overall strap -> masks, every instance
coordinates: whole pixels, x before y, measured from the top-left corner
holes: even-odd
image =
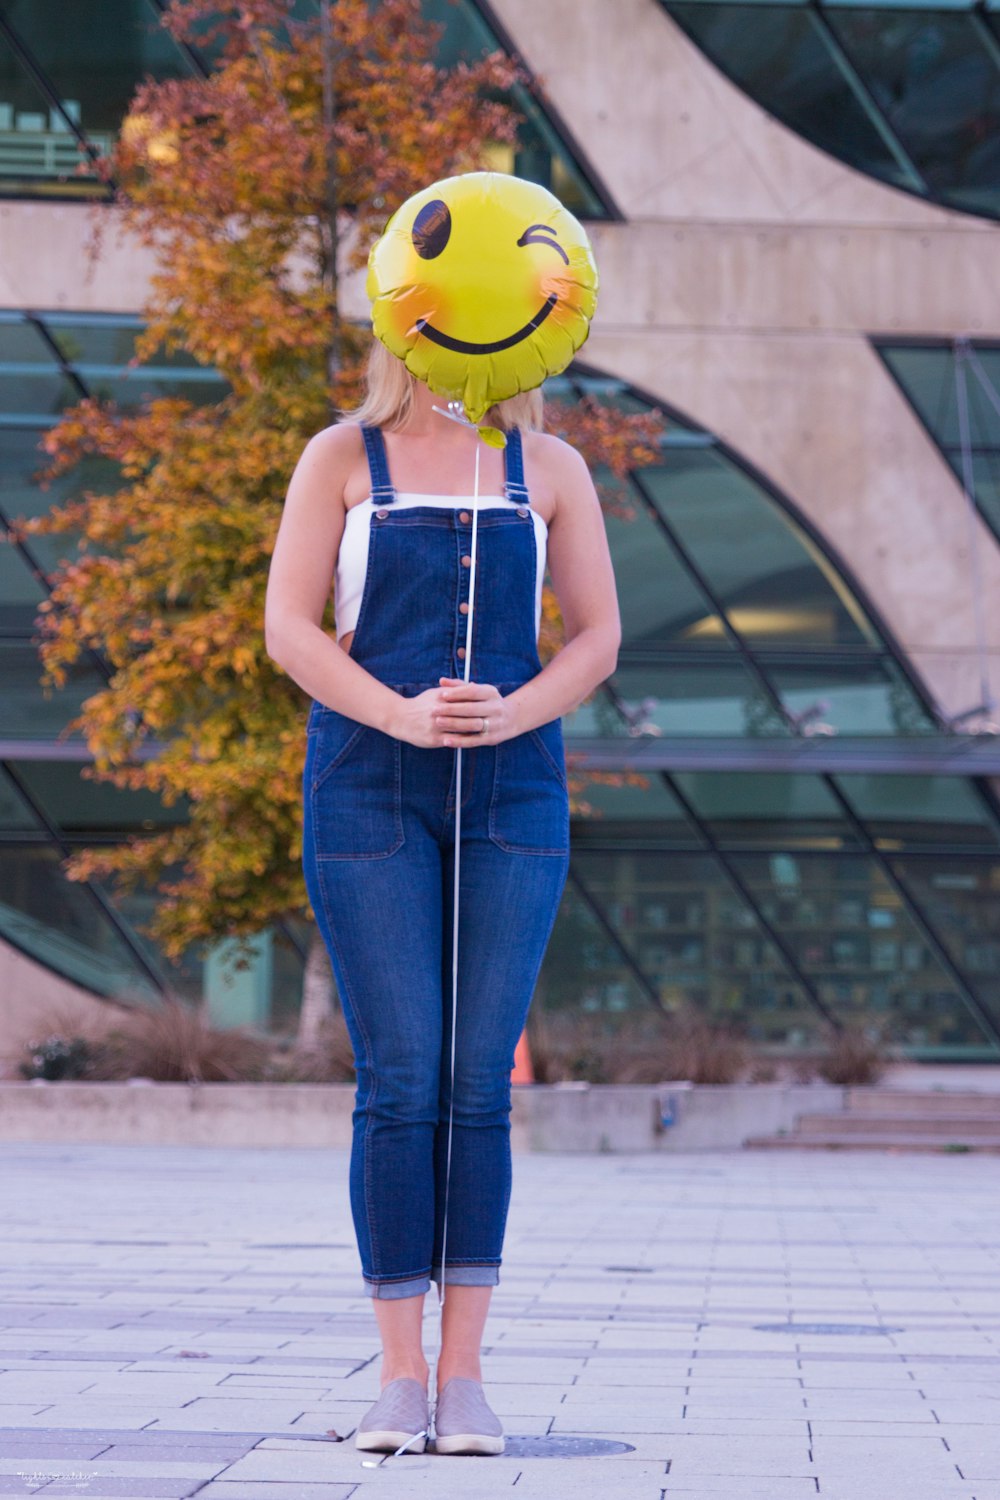
[[[378,505],[387,505],[395,499],[396,493],[390,478],[384,439],[380,428],[362,424],[361,429],[367,456],[371,480],[371,498]]]
[[[504,450],[505,478],[505,496],[520,505],[530,505],[530,498],[524,479],[522,437],[520,429],[515,426],[506,432],[507,442]]]

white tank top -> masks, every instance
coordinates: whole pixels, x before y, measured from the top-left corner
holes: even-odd
[[[337,559],[335,577],[335,626],[338,640],[355,628],[358,620],[367,570],[371,519],[376,503],[370,498],[348,508]],[[502,495],[481,495],[476,503],[471,496],[446,496],[397,491],[392,504],[398,506],[470,507],[477,503],[480,511],[498,506],[522,505],[523,501],[510,499]],[[535,634],[537,640],[540,626],[542,586],[546,562],[547,524],[533,506],[529,506],[536,537]]]

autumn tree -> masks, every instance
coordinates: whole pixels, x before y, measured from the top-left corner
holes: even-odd
[[[361,266],[389,214],[411,193],[436,178],[489,165],[496,149],[516,142],[519,120],[510,92],[523,75],[503,53],[444,70],[434,62],[439,28],[424,22],[418,0],[381,0],[374,23],[365,0],[321,4],[310,21],[293,18],[291,0],[175,0],[162,19],[176,39],[214,56],[208,75],[141,84],[111,152],[97,164],[110,187],[111,206],[99,206],[89,253],[98,256],[111,223],[156,256],[133,363],[179,350],[220,373],[229,389],[214,405],[161,396],[136,409],[92,397],[68,409],[41,441],[51,461],[40,477],[43,485],[93,454],[112,461],[119,484],[103,493],[86,490],[39,518],[18,518],[13,534],[72,532],[79,537],[76,554],[61,562],[38,618],[44,678],[61,687],[70,666],[88,649],[101,653],[111,675],[67,727],[83,733],[95,760],[82,774],[124,787],[152,789],[168,807],[183,799],[188,817],[174,826],[68,856],[63,869],[71,880],[113,875],[126,891],[141,882],[157,888],[158,905],[149,932],[171,959],[198,943],[254,934],[282,915],[309,911],[301,867],[301,783],[307,698],[266,654],[262,610],[269,563],[288,480],[306,441],[359,396],[361,361],[371,333],[341,317],[337,272]],[[656,457],[657,420],[608,414],[595,405],[561,413],[584,455],[618,472]],[[542,655],[559,643],[558,607],[546,597]],[[330,987],[322,942],[315,936],[306,972]]]

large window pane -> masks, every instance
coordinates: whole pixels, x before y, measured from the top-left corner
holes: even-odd
[[[822,148],[878,178],[902,186],[913,186],[913,176],[891,138],[882,128],[863,89],[830,46],[822,26],[811,7],[801,9],[778,5],[758,4],[748,5],[701,3],[697,0],[665,0],[667,10],[729,77],[793,129]]]
[[[959,352],[951,342],[929,342],[919,345],[878,340],[874,345],[963,486],[965,479],[957,380]],[[969,452],[974,496],[985,521],[1000,539],[1000,348],[974,342],[964,363],[964,384],[967,400]]]
[[[640,664],[626,656],[610,683],[616,695],[635,722],[652,725],[659,734],[675,736],[789,737],[790,731],[759,679],[733,648],[725,644],[711,652],[694,652],[665,661],[649,660]]]
[[[912,1048],[983,1048],[993,1041],[960,989],[925,940],[900,897],[873,860],[861,856],[829,858],[775,852],[765,857],[738,856],[736,864],[769,921],[779,926],[803,971],[813,980],[824,1004],[843,1020],[871,1018],[886,1023],[894,1040]]]
[[[711,855],[637,851],[616,853],[582,853],[574,858],[574,869],[587,893],[669,1012],[689,1004],[715,1019],[745,1023],[748,1035],[759,1043],[798,1046],[818,1040],[821,1022],[754,916]],[[620,982],[621,964],[610,960],[607,972],[599,967],[600,955],[596,953],[587,986],[599,1000],[592,1008],[611,1008],[603,986]]]
[[[53,0],[6,0],[4,18],[37,64],[64,111],[101,155],[107,152],[139,81],[148,73],[162,80],[189,72],[183,55],[159,21],[156,9],[145,0],[75,0],[69,8]],[[75,197],[98,182],[93,172],[86,186],[74,172],[75,164],[88,159],[77,150],[75,135],[53,102],[41,98],[21,61],[4,43],[0,48],[0,184],[13,189],[37,179],[49,179],[52,188]]]
[[[900,666],[888,654],[865,651],[832,653],[809,652],[787,653],[760,651],[757,658],[788,710],[812,733],[819,726],[828,726],[840,734],[859,736],[908,736],[934,734],[936,726],[928,710],[923,707]]]
[[[0,627],[5,631],[16,629],[24,631],[30,630],[40,602],[46,595],[46,591],[21,551],[10,545],[0,544]]]
[[[616,944],[571,881],[567,886],[543,962],[533,1003],[550,1012],[596,1014],[634,1014],[650,1010],[650,999]]]
[[[756,483],[715,448],[681,449],[670,452],[668,463],[642,470],[641,484],[709,584],[735,629],[750,645],[773,646],[794,642],[797,647],[866,644],[873,638],[852,596],[821,554],[785,514],[781,514]],[[686,640],[717,639],[722,628],[714,609],[706,616],[691,621],[684,632]]]
[[[776,843],[833,848],[851,847],[856,839],[833,794],[820,777],[787,773],[712,773],[688,772],[675,774],[675,781],[698,815],[706,823],[716,841],[730,848],[748,844]]]
[[[85,766],[74,762],[42,761],[10,761],[12,767],[37,806],[59,828],[68,841],[84,840],[105,831],[121,838],[128,832],[150,831],[187,820],[189,811],[186,799],[182,798],[172,807],[166,807],[152,791],[118,788],[111,783],[84,776]]]
[[[661,0],[665,8],[726,74],[778,119],[826,151],[878,179],[967,212],[1000,216],[1000,52],[996,17],[984,15],[967,0],[879,0],[816,0],[815,4],[720,3],[716,0]]]
[[[92,456],[84,459],[69,472],[50,481],[44,490],[36,478],[47,465],[48,458],[39,446],[40,434],[37,428],[0,428],[0,515],[4,522],[41,515],[88,489],[111,494],[121,484],[117,464]],[[63,558],[76,556],[80,539],[78,531],[72,529],[47,535],[31,535],[18,547],[0,537],[0,579],[4,584],[0,597],[0,624],[7,631],[29,640],[35,636],[39,604],[49,593],[41,579],[51,576]]]
[[[1000,1029],[1000,861],[967,856],[935,857],[931,859],[914,857],[893,857],[892,866],[912,893],[949,954],[975,986],[977,994]]]
[[[108,996],[152,999],[158,992],[88,888],[63,878],[57,851],[43,847],[20,848],[0,845],[0,936],[65,977],[98,994]]]
[[[41,834],[41,826],[29,808],[22,795],[5,769],[0,769],[0,834],[32,832]]]
[[[0,641],[0,734],[6,738],[55,738],[78,712],[83,700],[104,687],[105,682],[85,655],[67,669],[67,683],[60,689],[47,688],[47,696],[40,686],[41,669],[36,648],[27,642]]]
[[[934,195],[971,211],[997,212],[1000,177],[1000,74],[995,49],[986,45],[979,23],[967,14],[830,9],[828,21],[870,87],[873,96]]]
[[[613,844],[619,847],[629,847],[637,840],[646,846],[702,848],[704,843],[661,774],[650,773],[640,777],[641,784],[597,782],[588,783],[584,791],[588,813],[573,820],[573,847],[592,849]]]
[[[694,624],[711,613],[711,604],[683,564],[649,510],[639,500],[627,518],[606,511],[605,524],[614,565],[622,624],[622,645],[625,650],[640,648],[645,651],[669,647],[687,636]],[[604,476],[597,470],[594,480],[600,484]]]
[[[874,837],[889,847],[926,844],[959,846],[980,845],[996,846],[999,840],[996,818],[989,803],[972,782],[958,777],[927,776],[844,775],[837,777],[837,784],[855,811],[866,823]]]

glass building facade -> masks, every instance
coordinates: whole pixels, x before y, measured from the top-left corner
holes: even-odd
[[[812,1045],[830,1020],[877,1019],[913,1058],[1000,1060],[1000,817],[991,781],[1000,771],[994,748],[943,725],[873,602],[792,500],[710,432],[672,409],[658,462],[628,475],[623,502],[605,514],[625,632],[616,673],[563,724],[578,800],[569,883],[538,987],[541,1007],[618,1014],[695,1004],[711,1016],[741,1020],[760,1045],[791,1051]],[[107,665],[92,652],[60,693],[42,692],[33,623],[58,557],[73,550],[70,535],[0,545],[0,938],[96,995],[152,999],[170,985],[224,1019],[281,1028],[294,1024],[312,927],[298,912],[261,934],[236,994],[221,981],[227,946],[169,964],[141,933],[157,893],[124,896],[109,885],[66,882],[59,864],[69,850],[159,828],[186,810],[87,779],[87,746],[60,733],[81,702],[107,681]],[[83,199],[105,190],[70,166],[116,129],[139,76],[179,76],[211,66],[211,55],[179,50],[157,25],[155,0],[82,1],[72,39],[58,40],[48,4],[12,0],[0,18],[0,194]],[[106,395],[130,406],[167,391],[210,402],[225,393],[218,375],[175,353],[128,370],[139,320],[135,315],[0,308],[0,524],[115,480],[92,461],[41,491],[39,436],[83,395]],[[945,12],[966,38],[974,17],[965,7],[875,11],[824,4],[725,6],[694,0],[665,7],[719,59],[727,22],[743,19],[743,84],[789,17],[802,44],[765,71],[799,93],[799,115],[823,96],[793,64],[829,33],[844,48],[851,17],[932,23]],[[614,203],[536,91],[523,92],[523,141],[499,166],[547,183],[584,218],[615,218]],[[901,339],[877,344],[881,357],[953,465],[959,464],[953,344]],[[837,64],[853,105],[828,98],[830,146],[862,163],[860,111],[883,148],[864,168],[892,182],[886,113],[863,103],[852,71]],[[432,3],[426,13],[447,21],[441,52],[446,62],[506,42],[486,6]],[[996,527],[997,411],[970,375],[977,502]],[[546,390],[565,402],[588,394],[625,412],[663,403],[581,361]],[[943,200],[982,184],[973,158],[946,183],[906,135],[906,152],[924,176],[898,184]],[[996,369],[996,351],[983,342],[973,347],[987,375]],[[974,35],[994,27],[990,6],[976,10]],[[584,779],[588,769],[617,775],[617,783]]]
[[[1000,1057],[999,818],[987,777],[955,776],[935,760],[950,742],[864,601],[789,505],[711,436],[671,413],[660,461],[629,476],[627,502],[606,518],[625,630],[617,672],[564,723],[571,767],[639,772],[641,785],[586,782],[579,793],[590,810],[574,818],[572,875],[539,985],[542,1005],[612,1013],[692,1001],[717,1018],[742,1018],[760,1043],[791,1050],[813,1043],[827,1018],[878,1016],[914,1056]],[[62,536],[2,549],[4,683],[0,931],[6,939],[97,994],[153,995],[165,984],[211,999],[224,953],[171,965],[149,947],[139,930],[156,893],[124,899],[98,883],[70,884],[59,873],[61,853],[185,816],[183,808],[85,780],[86,746],[57,735],[80,701],[104,681],[99,658],[81,665],[71,686],[46,698],[39,687],[32,623]],[[0,363],[3,519],[34,511],[99,478],[84,467],[45,495],[32,482],[41,430],[81,391],[105,391],[128,403],[168,389],[212,401],[222,383],[178,359],[126,372],[138,320],[111,316],[42,316],[7,311],[0,325],[9,358]],[[237,1012],[241,1018],[279,1027],[294,1018],[309,930],[302,913],[262,936]],[[637,392],[583,367],[549,384],[552,397],[566,402],[587,394],[630,411],[645,405]]]
[[[775,117],[818,146],[881,181],[961,211],[1000,218],[1000,0],[884,0],[875,4],[846,0],[660,0],[666,10],[722,71]]]

